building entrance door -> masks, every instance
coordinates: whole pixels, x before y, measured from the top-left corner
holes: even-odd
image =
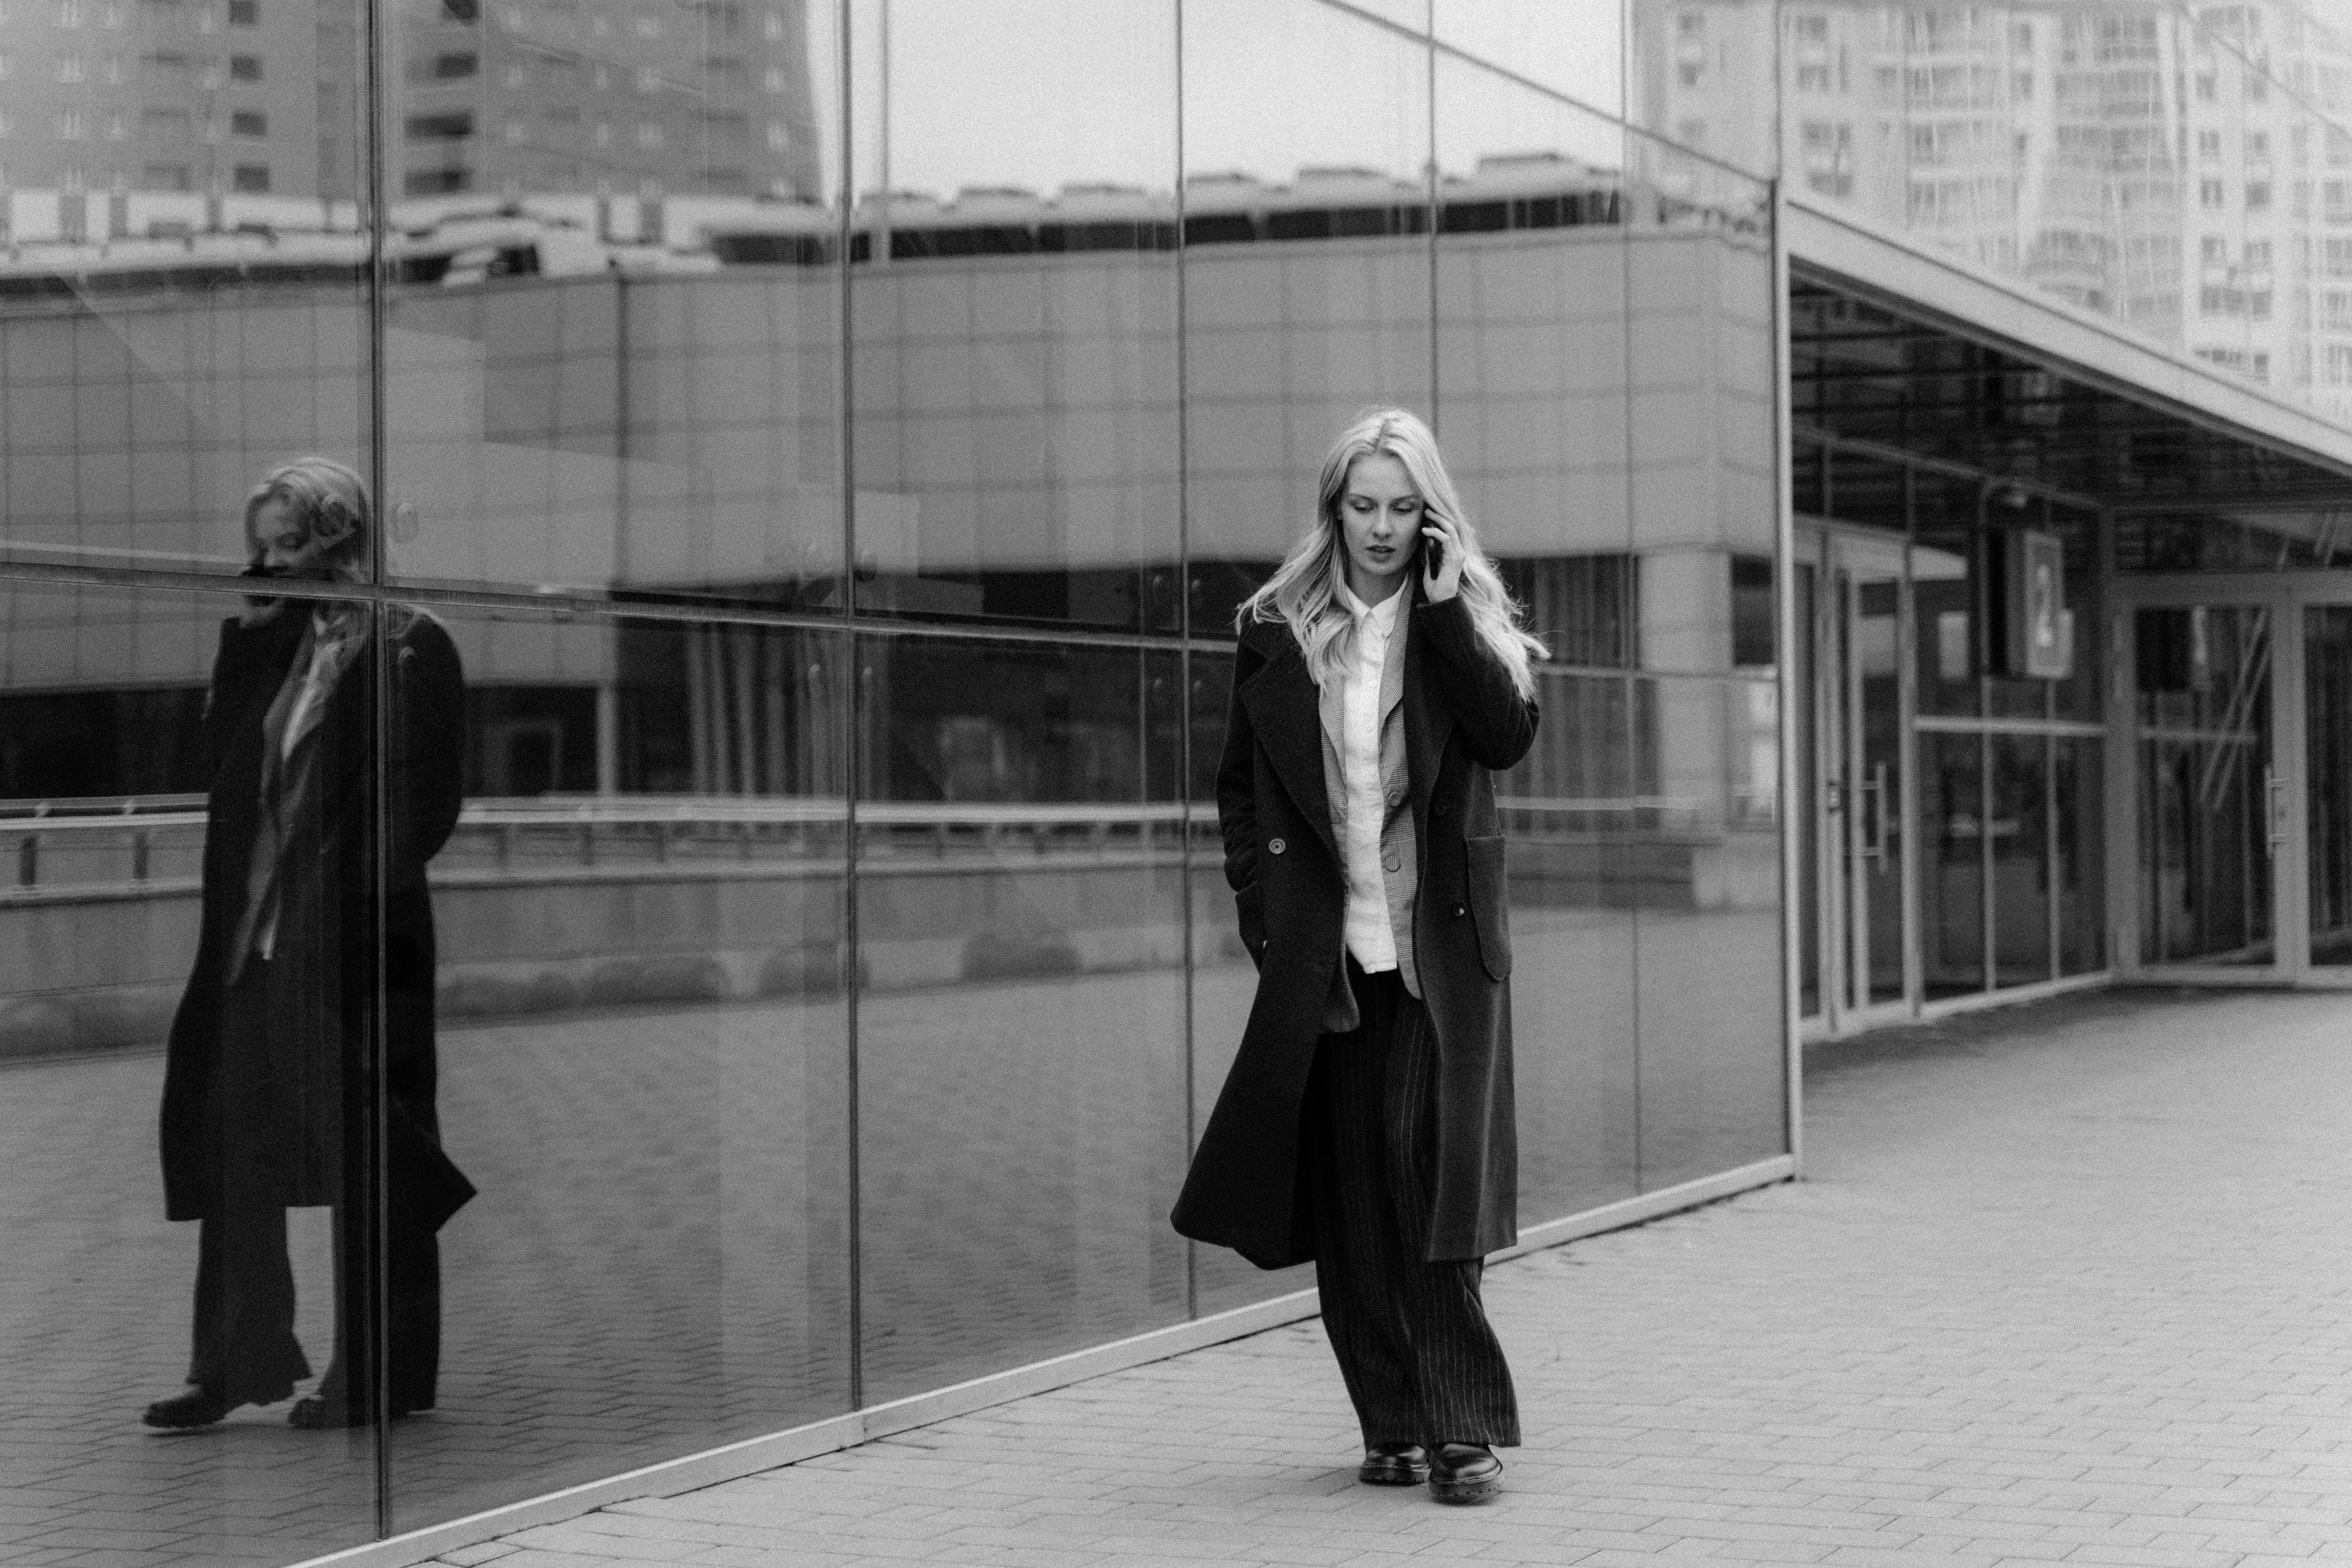
[[[1902,1016],[1910,1005],[1911,942],[1903,676],[1906,545],[1899,538],[1824,528],[1806,539],[1799,579],[1800,608],[1811,626],[1803,742],[1811,814],[1801,851],[1804,1001],[1813,1032],[1839,1036]]]
[[[2135,969],[2155,979],[2352,987],[2352,584],[2333,571],[2189,579],[2147,578],[2123,584],[2123,621],[2132,650],[2130,835],[2137,868],[2130,908],[2110,910],[2118,932],[2128,932]]]

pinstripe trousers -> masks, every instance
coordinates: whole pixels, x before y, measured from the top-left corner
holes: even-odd
[[[1321,1315],[1367,1444],[1460,1442],[1514,1447],[1520,1439],[1516,1397],[1507,1364],[1485,1314],[1480,1293],[1482,1260],[1425,1262],[1434,1152],[1435,1038],[1424,1008],[1392,970],[1366,976],[1350,954],[1345,962],[1361,1017],[1358,1029],[1319,1038],[1304,1114],[1302,1170],[1309,1188]]]

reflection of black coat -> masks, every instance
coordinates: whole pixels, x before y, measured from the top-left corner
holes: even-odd
[[[382,783],[385,828],[381,878],[386,1155],[394,1203],[415,1203],[429,1225],[446,1217],[472,1191],[440,1152],[435,1105],[434,932],[425,866],[453,831],[461,803],[464,683],[454,645],[438,622],[413,608],[389,605],[343,669],[309,744],[318,747],[312,808],[293,825],[281,858],[287,889],[271,970],[304,994],[292,1010],[310,1022],[278,1039],[234,1041],[226,1058],[220,1019],[228,958],[247,903],[248,873],[259,821],[265,717],[300,651],[311,605],[299,600],[261,626],[224,625],[200,739],[210,779],[198,954],[170,1033],[160,1134],[168,1217],[203,1218],[223,1190],[255,1191],[253,1181],[224,1182],[224,1161],[259,1162],[262,1188],[289,1206],[341,1203],[371,1131],[366,1095],[376,963],[376,664],[379,636],[388,654]]]
[[[1254,623],[1241,637],[1218,793],[1228,880],[1236,890],[1242,934],[1261,974],[1242,1044],[1201,1141],[1171,1220],[1183,1235],[1234,1249],[1264,1268],[1283,1267],[1314,1256],[1297,1166],[1304,1092],[1343,944],[1346,887],[1326,789],[1318,688],[1286,625]],[[1436,1166],[1429,1259],[1476,1258],[1516,1239],[1516,1152],[1503,847],[1490,771],[1513,765],[1533,743],[1538,713],[1476,637],[1461,599],[1415,606],[1407,622],[1402,706],[1412,809],[1421,858],[1412,932],[1417,974],[1438,1042]]]

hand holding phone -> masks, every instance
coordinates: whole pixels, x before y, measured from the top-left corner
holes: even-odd
[[[1452,520],[1425,510],[1422,537],[1424,598],[1431,603],[1442,603],[1454,598],[1459,588],[1464,552],[1458,531]]]

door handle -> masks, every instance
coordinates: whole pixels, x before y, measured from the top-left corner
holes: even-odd
[[[1875,766],[1872,786],[1875,795],[1875,845],[1874,852],[1882,875],[1888,869],[1888,849],[1890,832],[1890,805],[1888,790],[1888,764],[1882,760]]]
[[[1890,834],[1888,764],[1883,761],[1875,764],[1871,775],[1855,787],[1859,810],[1861,802],[1869,802],[1874,808],[1864,829],[1870,841],[1859,851],[1859,858],[1875,861],[1882,875],[1889,868],[1888,852]]]

